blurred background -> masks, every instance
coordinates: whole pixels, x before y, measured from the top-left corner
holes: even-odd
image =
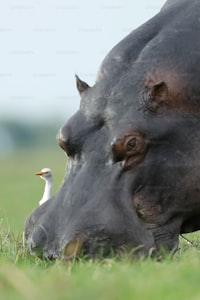
[[[2,215],[9,219],[8,223],[12,223],[15,211],[20,209],[19,220],[19,228],[22,228],[22,216],[26,215],[30,208],[37,205],[43,189],[43,183],[32,175],[43,167],[50,167],[54,170],[55,178],[55,191],[59,185],[64,174],[65,157],[59,149],[56,143],[55,137],[59,128],[79,107],[79,96],[75,86],[75,73],[90,85],[94,84],[98,69],[103,59],[113,46],[133,30],[157,13],[166,0],[145,0],[135,1],[125,0],[105,1],[79,0],[75,1],[69,0],[0,0],[0,150],[0,194]]]

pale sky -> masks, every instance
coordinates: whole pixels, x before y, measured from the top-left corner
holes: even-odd
[[[75,73],[90,85],[94,84],[98,69],[104,57],[111,49],[117,43],[129,33],[157,13],[166,0],[107,0],[103,1],[83,0],[0,0],[0,119],[15,118],[30,121],[57,119],[65,120],[79,108],[79,96],[75,86]]]

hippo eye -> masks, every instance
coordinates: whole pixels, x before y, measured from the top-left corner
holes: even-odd
[[[116,139],[114,143],[112,145],[112,150],[113,158],[114,162],[123,161],[123,169],[127,169],[134,166],[142,161],[146,153],[148,147],[149,141],[145,134],[139,132],[139,131],[135,130],[120,138]]]
[[[125,143],[125,147],[127,151],[133,151],[135,149],[137,142],[135,137],[131,137],[127,139]]]

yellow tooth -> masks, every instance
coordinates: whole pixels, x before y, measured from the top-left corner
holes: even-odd
[[[78,255],[78,253],[79,255],[83,244],[83,239],[79,238],[76,238],[69,242],[69,244],[65,247],[64,252],[64,256],[67,260],[72,258]]]

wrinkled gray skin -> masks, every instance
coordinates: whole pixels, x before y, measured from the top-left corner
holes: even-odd
[[[77,77],[77,86],[81,96],[80,110],[60,129],[57,137],[59,144],[69,156],[66,175],[61,186],[55,196],[32,212],[25,222],[25,233],[29,250],[42,257],[55,258],[59,256],[63,248],[78,239],[85,254],[93,256],[97,254],[101,244],[106,254],[109,247],[117,250],[124,246],[138,249],[137,254],[146,254],[153,248],[171,251],[177,247],[179,234],[200,229],[200,16],[200,0],[169,0],[157,15],[129,35],[110,51],[102,63],[95,84],[91,88]],[[73,248],[72,254],[76,252]]]

